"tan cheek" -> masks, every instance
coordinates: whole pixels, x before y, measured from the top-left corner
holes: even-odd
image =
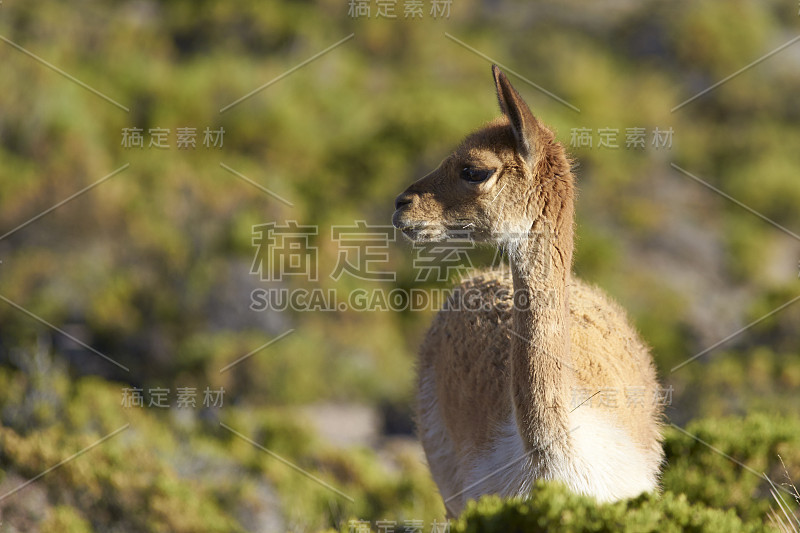
[[[424,195],[416,205],[414,209],[410,214],[414,217],[432,221],[440,218],[442,213],[442,206],[438,198],[433,195]]]

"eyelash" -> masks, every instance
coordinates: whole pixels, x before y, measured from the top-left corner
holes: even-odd
[[[470,183],[480,183],[485,181],[493,175],[495,171],[494,169],[478,169],[471,167],[463,167],[460,173],[460,178]]]

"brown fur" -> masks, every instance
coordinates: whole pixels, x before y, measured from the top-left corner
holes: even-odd
[[[422,346],[419,359],[421,436],[437,483],[451,493],[467,482],[464,472],[493,449],[500,426],[512,417],[526,449],[534,453],[541,464],[570,464],[579,452],[570,426],[575,390],[616,390],[616,408],[579,406],[597,419],[621,429],[655,476],[663,455],[660,444],[660,408],[652,399],[657,383],[650,353],[629,323],[623,310],[598,290],[571,276],[575,189],[569,159],[551,131],[540,123],[497,67],[493,69],[502,116],[471,135],[435,170],[416,182],[398,197],[393,223],[414,241],[444,240],[449,230],[471,229],[475,239],[507,247],[511,260],[511,272],[489,271],[463,283],[461,288],[478,290],[483,300],[497,304],[483,310],[443,310],[437,315]],[[454,449],[442,460],[442,442],[425,437],[424,419],[433,413],[443,421],[444,440]],[[490,178],[476,184],[464,179],[463,168],[495,170]],[[645,405],[629,405],[624,393],[631,387],[645,387]],[[422,397],[424,380],[434,379],[435,398]],[[512,291],[533,301],[530,307],[513,306]],[[462,506],[450,502],[448,509],[454,515]]]

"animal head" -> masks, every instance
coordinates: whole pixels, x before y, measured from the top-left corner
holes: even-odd
[[[548,227],[561,217],[561,206],[572,202],[572,180],[567,159],[562,146],[554,140],[553,133],[538,121],[504,74],[494,65],[492,69],[502,116],[471,134],[432,172],[415,182],[396,198],[393,224],[410,239],[416,241],[441,241],[451,235],[468,233],[473,240],[504,245],[512,244],[512,235],[526,234],[541,219],[551,217],[546,222]]]

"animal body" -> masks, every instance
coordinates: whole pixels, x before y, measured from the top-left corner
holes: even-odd
[[[488,493],[509,497],[526,495],[537,478],[558,480],[575,492],[593,496],[600,501],[613,501],[656,489],[663,456],[660,430],[661,408],[655,400],[658,385],[651,355],[622,310],[601,291],[572,276],[575,182],[564,148],[549,129],[537,119],[504,74],[494,65],[493,74],[502,116],[474,132],[432,172],[415,182],[397,197],[393,224],[413,241],[439,241],[467,228],[473,239],[505,248],[511,269],[487,271],[461,283],[443,309],[436,316],[421,346],[418,364],[417,426],[428,462],[450,517],[460,514],[467,501]]]

